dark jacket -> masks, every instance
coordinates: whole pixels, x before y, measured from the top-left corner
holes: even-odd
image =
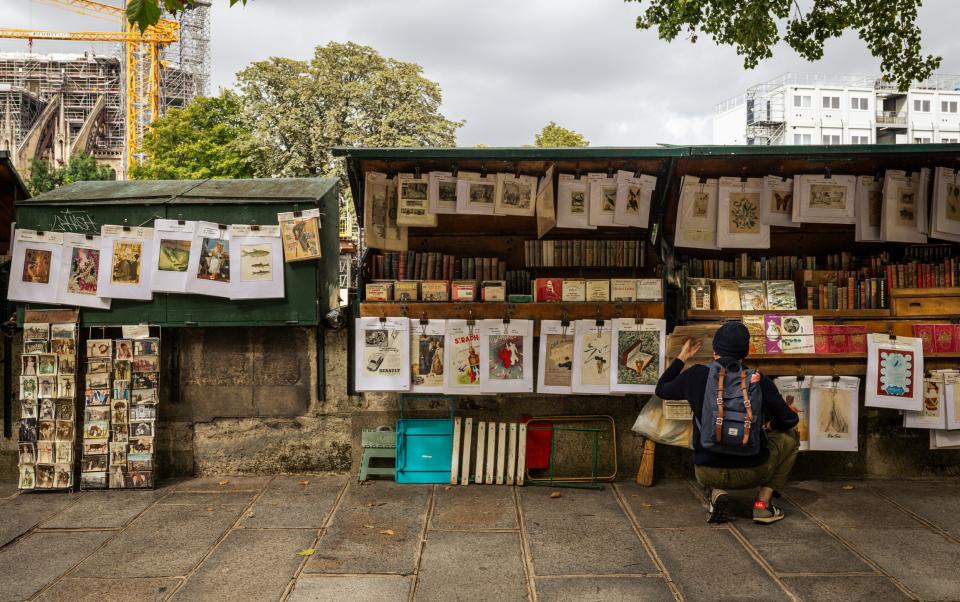
[[[769,455],[766,433],[761,430],[761,452],[754,456],[737,456],[713,453],[702,448],[700,444],[700,432],[697,425],[701,418],[702,406],[706,390],[709,368],[704,365],[695,365],[682,372],[684,363],[678,359],[674,361],[661,376],[657,384],[655,394],[662,399],[675,400],[687,400],[695,416],[693,441],[694,447],[694,462],[698,465],[722,468],[738,468],[758,466],[764,463]],[[763,399],[762,408],[763,420],[770,423],[771,430],[790,431],[799,423],[799,416],[788,406],[771,380],[761,375],[760,386]]]

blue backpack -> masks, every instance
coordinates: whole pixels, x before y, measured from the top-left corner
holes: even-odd
[[[703,449],[714,453],[741,456],[757,455],[760,451],[762,443],[762,396],[759,380],[753,378],[757,371],[739,365],[739,370],[731,372],[717,361],[712,361],[708,364],[709,372],[699,425],[700,443]]]

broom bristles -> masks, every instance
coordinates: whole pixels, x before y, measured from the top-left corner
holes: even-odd
[[[644,442],[641,461],[636,480],[636,484],[647,487],[652,486],[653,482],[654,457],[656,443],[651,439],[647,438]]]

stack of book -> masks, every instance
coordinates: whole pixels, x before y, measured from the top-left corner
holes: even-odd
[[[506,262],[496,257],[483,257],[469,258],[433,252],[406,251],[408,252],[387,252],[373,257],[372,266],[372,279],[397,280],[448,280],[463,279],[492,280],[497,279],[504,280],[506,275]]]
[[[625,267],[642,268],[646,267],[645,254],[647,242],[640,240],[620,240],[579,239],[575,240],[532,240],[524,241],[524,258],[526,267]]]

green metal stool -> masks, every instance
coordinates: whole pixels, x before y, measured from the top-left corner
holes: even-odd
[[[362,453],[358,481],[367,481],[370,475],[395,477],[396,451],[396,434],[390,426],[381,426],[375,429],[362,429]],[[375,467],[371,465],[374,458],[389,458],[394,460],[394,466],[386,467]]]

